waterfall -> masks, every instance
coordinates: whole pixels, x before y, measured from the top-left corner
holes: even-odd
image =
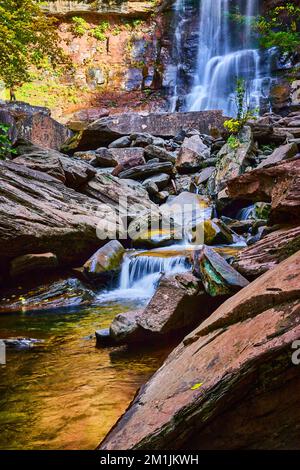
[[[151,298],[155,292],[158,282],[162,274],[172,275],[189,271],[190,265],[186,257],[181,255],[169,256],[162,256],[144,255],[142,253],[137,255],[126,255],[122,264],[118,287],[112,291],[100,294],[97,299],[101,301],[130,300],[147,300]]]
[[[197,50],[194,59],[196,66],[186,74],[187,89],[184,97],[178,97],[178,89],[182,88],[181,84],[182,78],[180,72],[182,64],[178,64],[178,71],[175,77],[176,83],[171,92],[172,96],[170,103],[171,110],[194,111],[216,109],[222,109],[225,115],[232,116],[236,114],[234,95],[237,78],[245,78],[249,105],[252,109],[260,108],[261,100],[267,96],[270,80],[271,54],[261,52],[258,47],[257,39],[253,33],[250,21],[259,14],[259,0],[200,0],[198,10],[199,17],[198,21]],[[187,0],[177,0],[175,11],[177,15],[177,26],[175,30],[174,47],[177,51],[178,57],[178,48],[183,47],[178,36],[178,30],[182,32],[184,25],[185,11],[189,11],[186,5]],[[232,21],[232,15],[236,12],[242,15],[242,21]],[[180,109],[180,101],[184,104]],[[185,54],[181,51],[181,57]],[[190,75],[194,76],[192,81]]]
[[[236,217],[237,219],[242,221],[251,219],[255,213],[255,205],[251,205],[249,206],[244,208],[239,211]]]
[[[183,46],[184,37],[182,33],[186,20],[187,9],[186,8],[186,0],[176,0],[174,8],[175,14],[175,24],[174,39],[172,51],[172,55],[175,60],[175,64],[169,70],[169,78],[168,78],[172,85],[172,95],[170,101],[170,111],[175,112],[177,107],[180,96],[179,92],[180,88],[182,63],[181,59]]]

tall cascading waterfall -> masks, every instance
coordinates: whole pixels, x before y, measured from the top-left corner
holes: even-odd
[[[199,4],[198,37],[197,53],[194,60],[196,67],[187,74],[187,80],[190,84],[184,98],[181,97],[182,106],[178,106],[178,84],[173,87],[170,103],[171,111],[180,108],[181,111],[194,111],[214,109],[222,109],[226,115],[233,116],[236,112],[234,98],[234,94],[237,78],[245,79],[251,108],[258,108],[268,93],[270,78],[271,54],[267,52],[263,53],[258,49],[257,39],[253,33],[250,21],[259,14],[259,0],[201,0]],[[187,9],[187,5],[183,4],[184,0],[176,0],[177,26],[182,30],[184,18],[184,13]],[[232,13],[241,13],[241,21],[232,21]],[[176,28],[174,43],[178,43]],[[194,75],[194,80],[189,79],[190,74]],[[183,67],[179,63],[179,68]]]
[[[169,68],[169,79],[171,83],[172,90],[170,102],[170,111],[175,112],[177,108],[180,95],[181,75],[182,64],[181,59],[184,37],[182,33],[186,19],[187,10],[186,5],[186,0],[176,0],[174,7],[175,13],[175,21],[174,40],[172,48],[172,55],[176,62],[173,66]]]

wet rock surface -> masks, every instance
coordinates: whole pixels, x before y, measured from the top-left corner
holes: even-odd
[[[203,449],[270,448],[285,449],[297,446],[299,435],[295,436],[295,425],[300,418],[294,407],[290,409],[291,393],[296,404],[298,400],[292,391],[299,388],[299,375],[290,358],[292,342],[299,338],[299,272],[300,255],[298,253],[259,278],[223,304],[173,351],[161,368],[141,390],[128,411],[103,441],[100,448],[104,450],[131,449],[163,450],[172,449]],[[259,413],[261,409],[268,410],[267,415]],[[225,426],[220,426],[220,419],[225,420]],[[242,424],[246,418],[247,427]]]
[[[228,196],[232,199],[236,199],[271,202],[271,211],[270,218],[273,223],[281,222],[286,223],[290,221],[292,223],[300,218],[300,212],[299,208],[300,202],[299,186],[300,170],[300,159],[296,158],[278,163],[269,167],[254,170],[227,182],[227,186]]]
[[[75,278],[68,278],[70,279],[56,281],[49,284],[46,283],[41,286],[31,289],[27,292],[25,291],[20,295],[7,298],[2,298],[0,302],[0,312],[13,312],[24,311],[45,311],[50,310],[76,308],[80,306],[89,305],[95,299],[96,295],[91,289]]]
[[[205,292],[200,280],[190,273],[184,273],[171,276],[165,275],[161,277],[156,291],[150,302],[144,310],[129,312],[123,314],[119,314],[113,321],[110,327],[110,340],[108,344],[112,345],[138,343],[158,341],[163,337],[167,338],[177,334],[182,336],[184,332],[191,329],[194,325],[198,324],[205,319],[219,302],[210,298]],[[99,342],[103,342],[101,336],[98,332]]]

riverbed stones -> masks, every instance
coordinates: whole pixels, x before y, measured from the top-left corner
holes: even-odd
[[[154,145],[156,147],[164,147],[166,142],[165,140],[159,137],[156,137],[148,133],[136,133],[130,135],[131,146],[134,147],[145,147],[145,148],[150,145]]]
[[[191,241],[196,244],[216,245],[223,244],[231,244],[237,241],[237,237],[231,229],[219,219],[210,219],[202,220],[197,223],[192,225],[190,230],[189,230]]]
[[[44,107],[30,105],[20,101],[13,101],[11,102],[1,102],[0,106],[1,122],[8,122],[11,127],[10,131],[13,143],[15,143],[17,139],[24,139],[44,148],[58,150],[73,136],[73,132],[64,125],[58,122],[51,117],[51,113],[49,109]]]
[[[189,329],[204,320],[216,304],[216,300],[210,299],[204,291],[201,282],[192,273],[188,272],[171,276],[165,275],[160,279],[157,289],[148,306],[143,310],[127,312],[116,316],[110,327],[110,333],[111,345],[137,343],[142,343],[159,341],[163,337],[170,337],[174,335],[182,335]]]
[[[65,186],[59,181],[45,173],[33,170],[22,165],[11,162],[0,162],[0,176],[1,180],[0,193],[0,256],[1,264],[5,265],[6,261],[28,253],[45,253],[50,252],[56,255],[60,265],[71,265],[82,261],[104,243],[109,234],[103,234],[105,241],[98,238],[96,230],[100,221],[110,217],[106,206],[98,204],[92,199]],[[120,228],[119,220],[116,227]]]
[[[207,246],[203,246],[203,248],[194,252],[194,259],[193,263],[194,269],[194,273],[201,279],[206,291],[210,296],[231,295],[249,284],[249,281],[242,276],[224,260],[224,258],[211,248]]]
[[[210,158],[210,148],[205,145],[199,135],[196,134],[191,137],[185,138],[181,147],[178,155],[176,159],[176,167],[179,173],[191,173],[195,172],[201,168],[201,162],[206,159]]]
[[[152,176],[143,181],[143,186],[146,187],[149,183],[154,184],[157,186],[158,190],[161,190],[165,188],[168,184],[170,180],[170,175],[165,173],[159,173],[159,174]]]
[[[204,169],[196,176],[195,177],[195,183],[197,186],[207,182],[212,175],[213,175],[215,171],[215,167],[208,167]]]
[[[283,160],[288,160],[286,159],[292,158],[296,155],[298,151],[298,147],[296,143],[290,143],[285,145],[281,146],[274,150],[274,152],[259,164],[257,168],[262,168],[266,166],[274,164]]]
[[[96,295],[92,290],[76,278],[71,278],[67,279],[63,279],[48,283],[23,291],[24,290],[19,291],[19,295],[10,297],[9,295],[0,300],[0,312],[21,311],[46,310],[80,307],[91,304],[90,303],[95,299]]]
[[[152,210],[157,213],[157,207],[149,198],[149,196],[145,188],[140,184],[138,182],[125,179],[120,179],[108,174],[98,174],[82,188],[82,192],[107,206],[108,209],[110,209],[111,217],[117,216],[117,221],[119,216],[124,217],[124,220],[131,220],[147,210]]]

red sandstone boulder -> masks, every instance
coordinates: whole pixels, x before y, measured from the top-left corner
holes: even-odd
[[[12,259],[22,255],[52,252],[57,258],[60,265],[80,263],[85,260],[104,243],[109,234],[107,224],[103,230],[103,239],[99,238],[103,225],[111,216],[107,205],[100,204],[96,201],[67,187],[61,182],[45,173],[30,169],[25,166],[11,162],[0,162],[0,272],[7,273],[9,268],[8,263]],[[118,220],[117,229],[122,228]]]
[[[290,449],[299,447],[300,431],[298,424],[300,419],[300,377],[298,368],[292,363],[293,343],[300,338],[300,251],[259,278],[224,303],[174,350],[162,366],[141,390],[129,409],[100,445],[101,450],[118,450],[133,449],[154,450],[197,449]]]
[[[153,297],[145,309],[134,312],[128,312],[117,315],[110,327],[110,345],[117,344],[153,342],[174,335],[183,337],[185,333],[193,328],[200,323],[220,304],[221,300],[211,298],[206,293],[200,280],[195,277],[192,273],[188,272],[171,276],[163,276]],[[102,341],[102,331],[95,332],[100,344]]]
[[[295,227],[286,227],[280,229],[267,235],[261,240],[253,245],[241,251],[236,257],[233,263],[233,267],[249,279],[252,279],[257,277],[271,269],[291,255],[300,250],[300,226]]]
[[[300,159],[295,158],[281,162],[269,167],[257,169],[230,180],[227,184],[227,194],[229,198],[237,200],[250,200],[256,202],[262,201],[267,202],[271,202],[271,206],[270,222],[273,223],[293,223],[300,219]]]
[[[73,134],[67,127],[54,120],[50,115],[50,110],[46,108],[32,106],[26,103],[20,102],[8,102],[0,105],[0,122],[11,124],[11,129],[10,131],[13,143],[19,138],[27,140],[44,148],[59,150],[67,140],[71,138]]]

